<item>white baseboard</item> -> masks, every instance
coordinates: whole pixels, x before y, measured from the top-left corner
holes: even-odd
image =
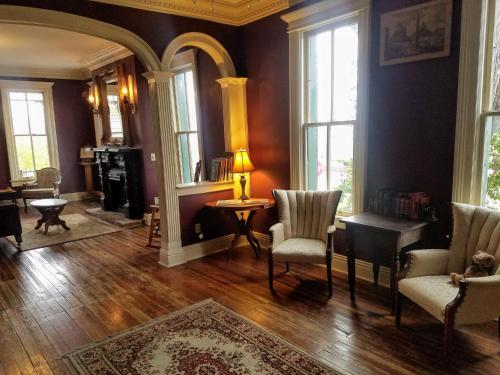
[[[84,199],[87,195],[86,191],[82,192],[76,192],[60,194],[60,198],[63,199],[67,200],[68,202],[73,201],[80,201]],[[24,207],[24,203],[22,198],[17,198],[16,201],[17,205],[20,206]],[[27,200],[27,205],[30,206],[30,202],[36,199],[31,199],[31,198]]]
[[[178,248],[172,251],[166,251],[160,250],[160,259],[159,263],[167,267],[171,267],[185,263],[215,253],[226,251],[234,237],[232,234],[196,243],[186,246]],[[244,245],[246,242],[246,238],[240,238],[237,247]]]

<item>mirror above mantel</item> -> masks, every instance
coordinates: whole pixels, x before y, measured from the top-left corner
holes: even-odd
[[[88,99],[94,113],[94,122],[96,135],[98,146],[130,146],[132,142],[131,137],[131,129],[134,125],[135,105],[135,98],[136,96],[133,76],[125,72],[122,64],[116,63],[96,71],[92,73],[92,80],[90,84]]]

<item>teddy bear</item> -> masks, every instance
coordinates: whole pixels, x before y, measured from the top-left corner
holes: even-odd
[[[466,269],[464,274],[452,273],[450,274],[451,282],[456,286],[458,286],[461,280],[468,278],[488,276],[495,262],[495,257],[487,252],[479,251],[472,256],[472,264]]]

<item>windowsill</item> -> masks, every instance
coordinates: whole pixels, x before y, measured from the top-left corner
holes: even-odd
[[[219,191],[228,190],[233,190],[234,186],[234,181],[224,181],[216,182],[206,181],[202,181],[198,183],[193,183],[177,184],[177,196],[181,196],[201,194]]]
[[[345,230],[346,226],[345,227],[345,223],[340,222],[341,219],[352,216],[354,214],[350,213],[342,212],[344,213],[337,214],[335,217],[334,224],[336,228]]]
[[[10,180],[11,185],[13,188],[17,187],[21,187],[25,184],[28,183],[33,182],[37,179],[33,177],[27,177],[25,178],[18,179],[12,180]]]

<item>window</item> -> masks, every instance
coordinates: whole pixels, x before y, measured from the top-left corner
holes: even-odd
[[[338,209],[339,214],[346,215],[363,211],[363,202],[365,174],[365,140],[367,97],[367,73],[369,1],[358,1],[348,2],[336,0],[322,1],[282,17],[289,25],[291,64],[290,82],[291,98],[291,149],[290,153],[291,165],[291,184],[293,189],[322,190],[342,190],[343,194]]]
[[[305,121],[304,126],[306,138],[306,173],[307,190],[334,190],[339,189],[343,191],[342,199],[338,208],[339,212],[352,212],[353,129],[356,122],[357,93],[358,33],[358,27],[357,22],[345,25],[334,25],[306,35],[305,44],[305,65],[306,89],[304,115]]]
[[[491,208],[500,209],[500,0],[490,1],[490,8],[491,16],[488,33],[488,46],[486,47],[485,76],[481,122],[483,137],[483,154],[481,197],[481,203],[486,206]]]
[[[50,166],[58,168],[57,145],[56,145],[51,92],[51,83],[38,82],[6,81],[1,81],[4,118],[7,140],[9,160],[12,181],[35,177],[35,171]]]
[[[495,209],[500,209],[500,0],[464,0],[462,12],[462,22],[460,56],[460,72],[457,119],[453,189],[453,201],[485,206]]]
[[[173,63],[175,75],[172,80],[173,84],[173,106],[175,114],[175,128],[177,151],[179,166],[179,179],[181,183],[190,183],[194,181],[196,165],[201,159],[200,138],[198,115],[197,89],[195,82],[196,73],[195,75],[194,53],[191,49],[185,52],[176,56]]]

